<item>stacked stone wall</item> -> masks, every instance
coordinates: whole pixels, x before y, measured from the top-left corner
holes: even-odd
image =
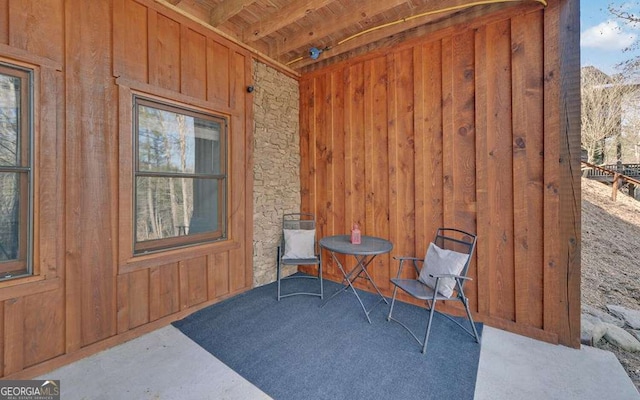
[[[299,86],[297,81],[258,61],[254,61],[254,173],[254,226],[253,257],[254,287],[273,282],[276,278],[276,264],[277,246],[280,240],[283,213],[300,211],[300,175],[299,120]],[[294,271],[287,269],[286,274]]]

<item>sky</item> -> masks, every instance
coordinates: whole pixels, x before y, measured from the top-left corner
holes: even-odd
[[[640,42],[640,25],[634,26],[618,18],[609,12],[607,6],[611,3],[617,6],[625,7],[631,12],[640,11],[640,1],[606,0],[580,0],[581,14],[581,29],[581,65],[586,66],[590,65],[598,68],[608,74],[617,73],[616,64],[640,55],[640,48],[629,51],[623,50]]]

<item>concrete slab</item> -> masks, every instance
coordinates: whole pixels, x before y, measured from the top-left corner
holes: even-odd
[[[480,360],[475,395],[475,400],[493,400],[510,399],[529,400],[574,399],[587,400],[591,399],[632,400],[640,399],[640,395],[614,354],[610,352],[586,346],[578,350],[562,346],[553,345],[485,326],[483,332]]]
[[[35,379],[60,379],[61,399],[67,400],[158,399],[221,399],[230,400],[271,399],[265,394],[172,326],[168,326],[141,337],[55,370]]]
[[[186,400],[221,399],[237,400],[256,399],[270,399],[267,395],[233,371],[172,326],[167,326],[144,336],[53,371],[35,379],[60,379],[63,400],[160,399],[182,399]],[[482,344],[475,396],[476,400],[504,400],[575,399],[640,400],[640,395],[614,355],[610,352],[588,347],[578,350],[549,344],[485,326],[483,331]]]

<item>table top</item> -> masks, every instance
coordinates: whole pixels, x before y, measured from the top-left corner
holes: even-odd
[[[371,236],[361,235],[361,244],[352,244],[350,240],[350,235],[336,235],[332,236],[324,237],[319,241],[319,245],[323,248],[336,253],[356,255],[376,255],[390,252],[393,248],[393,244],[389,241],[385,239]]]

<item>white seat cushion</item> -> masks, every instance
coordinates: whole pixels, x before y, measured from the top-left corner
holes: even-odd
[[[283,259],[309,259],[315,257],[314,244],[315,246],[315,230],[293,229],[285,229],[284,232],[285,247],[284,252]]]
[[[428,275],[450,274],[459,275],[462,271],[469,256],[466,254],[440,248],[431,242],[426,254],[424,264],[419,276],[419,280],[428,286],[435,290],[436,283],[436,279]],[[452,295],[456,284],[455,278],[441,278],[438,292],[449,299]]]

